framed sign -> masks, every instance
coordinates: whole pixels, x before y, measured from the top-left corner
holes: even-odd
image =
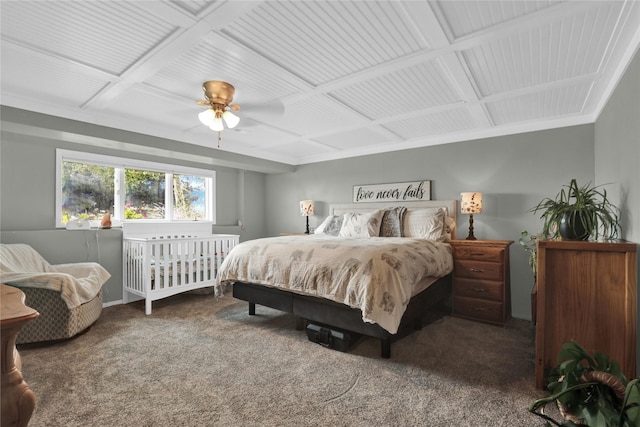
[[[427,180],[420,181],[384,184],[358,185],[353,186],[353,203],[368,202],[381,202],[404,201],[412,201],[431,200],[431,181]]]

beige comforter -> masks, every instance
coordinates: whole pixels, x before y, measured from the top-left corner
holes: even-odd
[[[227,283],[237,281],[259,284],[286,289],[294,292],[322,297],[360,309],[365,322],[376,323],[391,333],[397,332],[402,316],[411,297],[419,291],[415,288],[425,278],[440,278],[454,269],[450,244],[421,239],[381,237],[361,238],[342,238],[324,235],[306,236],[285,236],[247,241],[236,246],[227,256],[219,270],[215,287],[216,295],[221,296]]]
[[[110,273],[98,263],[92,262],[87,262],[51,265],[36,251],[27,244],[1,244],[0,249],[0,278],[3,283],[19,287],[41,288],[61,292],[61,297],[70,309],[77,307],[93,299],[100,291],[103,285],[110,277]]]

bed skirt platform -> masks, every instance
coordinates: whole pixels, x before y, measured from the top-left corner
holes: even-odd
[[[255,304],[276,309],[296,316],[296,329],[303,329],[307,322],[318,323],[381,340],[381,357],[390,358],[392,341],[406,335],[408,331],[418,329],[422,326],[423,319],[436,307],[440,310],[450,310],[451,286],[451,276],[450,274],[437,281],[420,293],[412,298],[404,314],[397,334],[392,334],[376,324],[367,323],[362,320],[362,312],[357,309],[325,299],[284,291],[279,289],[241,282],[233,282],[233,297],[249,302],[249,315],[255,314]]]

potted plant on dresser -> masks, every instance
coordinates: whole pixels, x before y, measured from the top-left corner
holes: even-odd
[[[619,217],[619,209],[609,201],[606,190],[600,186],[594,186],[589,183],[580,187],[575,179],[571,179],[569,185],[565,185],[554,198],[545,198],[529,211],[536,213],[541,213],[540,217],[543,221],[542,235],[546,238],[552,239],[561,237],[566,240],[587,240],[591,237],[594,241],[600,238],[613,239],[617,238],[620,230]]]

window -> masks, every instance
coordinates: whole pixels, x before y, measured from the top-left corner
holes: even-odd
[[[67,222],[77,220],[99,220],[109,212],[116,221],[214,221],[214,171],[197,169],[65,150],[57,150],[56,205],[56,225],[63,228]]]

